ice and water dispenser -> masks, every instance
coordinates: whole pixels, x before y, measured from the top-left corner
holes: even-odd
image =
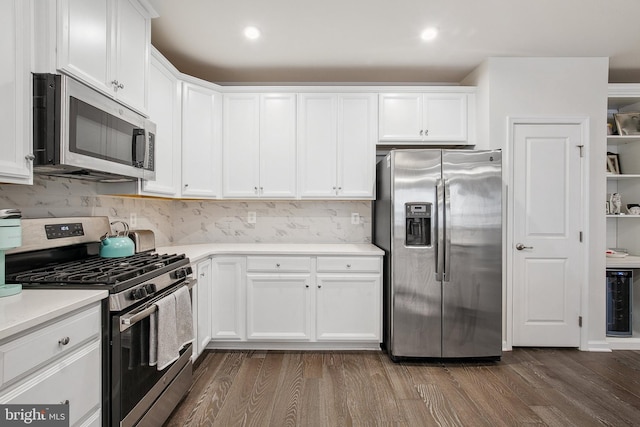
[[[405,246],[431,246],[431,239],[432,203],[405,203]]]

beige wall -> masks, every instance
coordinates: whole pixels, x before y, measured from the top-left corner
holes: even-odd
[[[588,117],[589,128],[587,160],[589,174],[587,183],[588,211],[586,215],[588,225],[586,232],[588,247],[587,295],[583,298],[583,316],[586,320],[586,333],[583,337],[583,347],[595,350],[606,348],[605,335],[605,290],[604,285],[605,263],[604,253],[606,236],[604,212],[601,206],[606,197],[606,182],[604,169],[606,148],[606,124],[608,69],[608,58],[490,58],[464,80],[465,84],[477,85],[479,117],[486,119],[487,127],[478,128],[478,148],[500,148],[504,150],[504,170],[505,184],[508,183],[511,165],[507,136],[508,117],[546,118],[555,117]],[[511,250],[510,242],[505,242],[505,250]],[[505,310],[511,305],[505,301]],[[504,272],[507,279],[510,273]]]

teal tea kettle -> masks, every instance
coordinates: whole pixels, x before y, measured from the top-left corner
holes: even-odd
[[[107,258],[114,258],[130,256],[135,253],[135,246],[133,241],[128,236],[129,225],[123,221],[115,221],[110,223],[112,225],[120,223],[124,226],[124,231],[118,232],[114,235],[110,236],[108,233],[101,237],[101,243],[99,253],[100,257]]]

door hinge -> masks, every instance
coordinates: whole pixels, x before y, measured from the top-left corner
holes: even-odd
[[[579,241],[582,242],[583,242],[583,233],[581,230],[579,233]]]
[[[577,146],[579,149],[580,156],[581,158],[585,156],[584,155],[583,151],[584,145],[577,145]]]
[[[582,316],[579,316],[578,321],[579,327],[582,327],[582,322],[583,324],[582,320]]]

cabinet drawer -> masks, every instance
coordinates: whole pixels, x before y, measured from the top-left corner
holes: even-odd
[[[100,306],[98,305],[87,310],[61,320],[27,335],[9,342],[0,346],[0,386],[9,382],[37,368],[59,356],[78,348],[81,344],[94,337],[99,337],[100,331]],[[68,344],[62,344],[63,340]]]
[[[69,401],[69,425],[73,426],[84,417],[99,410],[101,402],[101,360],[100,341],[95,341],[53,364],[45,370],[35,375],[27,381],[22,382],[0,394],[0,404],[58,404]]]
[[[380,258],[376,257],[318,257],[317,262],[317,272],[367,272],[378,273],[380,270]]]
[[[311,269],[311,257],[279,257],[263,256],[257,257],[251,256],[247,258],[247,271],[278,272],[309,272]]]

